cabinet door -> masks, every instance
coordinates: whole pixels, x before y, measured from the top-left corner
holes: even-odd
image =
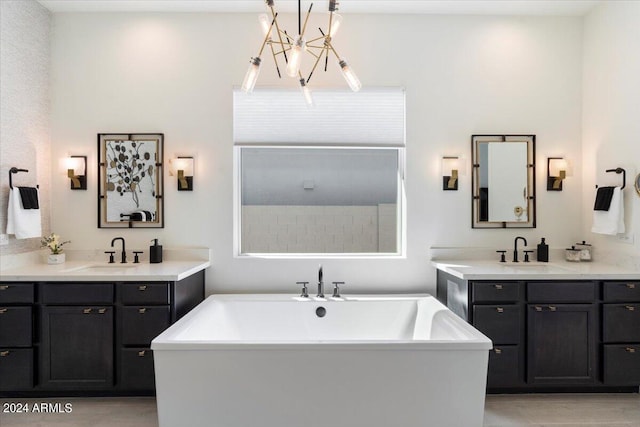
[[[521,328],[521,315],[522,311],[520,305],[473,305],[473,325],[479,330],[486,335],[496,344],[517,344],[520,342]]]
[[[506,345],[504,346],[496,345],[489,353],[487,388],[512,387],[518,387],[524,385],[524,378],[521,360],[520,346],[516,345]]]
[[[533,304],[528,306],[528,383],[533,384],[591,384],[596,382],[597,341],[598,333],[597,310],[594,304],[565,304],[551,305]]]
[[[44,306],[42,310],[41,320],[42,324],[41,336],[42,344],[40,363],[40,383],[46,389],[106,389],[113,386],[113,307],[54,307]]]
[[[126,346],[149,346],[152,340],[170,326],[170,306],[154,306],[136,307],[132,306],[130,307],[122,307],[121,311],[122,315],[122,344]]]

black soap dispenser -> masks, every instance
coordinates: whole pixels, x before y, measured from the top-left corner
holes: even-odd
[[[162,245],[158,245],[158,239],[153,239],[152,242],[154,243],[151,247],[150,245],[149,253],[150,263],[161,263],[162,261],[162,252],[163,250]]]
[[[548,262],[549,260],[549,247],[545,242],[545,238],[542,238],[540,243],[537,246],[537,261],[542,262]]]

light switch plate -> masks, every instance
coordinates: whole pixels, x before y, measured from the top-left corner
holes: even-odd
[[[7,234],[0,234],[0,246],[8,245],[9,243],[9,235]]]
[[[619,234],[617,239],[623,243],[629,244],[633,244],[635,239],[633,233],[628,233],[624,234]]]

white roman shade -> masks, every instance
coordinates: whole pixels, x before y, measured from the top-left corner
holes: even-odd
[[[313,91],[314,107],[307,107],[300,90],[272,89],[257,89],[248,95],[239,89],[234,89],[233,122],[233,136],[235,145],[267,144],[272,145],[337,145],[401,147],[405,146],[405,92],[403,88],[368,88],[355,93],[345,89],[317,89]]]

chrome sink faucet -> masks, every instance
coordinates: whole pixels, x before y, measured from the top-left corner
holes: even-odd
[[[527,246],[527,240],[523,237],[519,236],[514,239],[514,247],[513,262],[519,262],[518,257],[518,240],[522,240],[523,241],[525,246]]]
[[[125,239],[122,237],[117,237],[111,240],[111,247],[114,247],[114,243],[119,240],[123,241],[122,242],[122,246],[121,263],[127,263],[126,258]]]
[[[319,265],[318,278],[318,290],[317,297],[322,298],[324,298],[324,292],[323,273],[323,269],[322,264]]]

